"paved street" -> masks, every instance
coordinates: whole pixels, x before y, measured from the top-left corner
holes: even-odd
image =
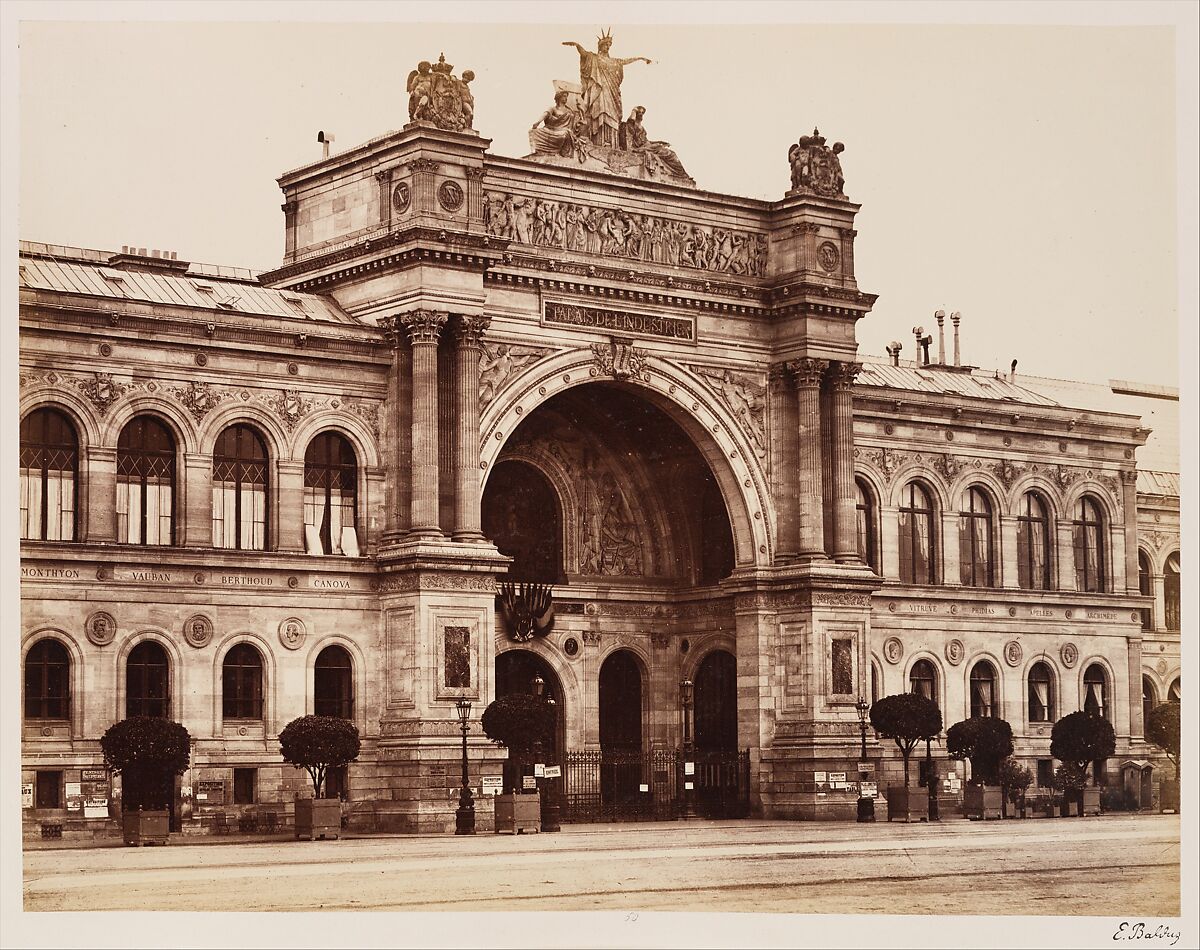
[[[24,904],[27,911],[59,910],[298,911],[349,909],[396,911],[699,911],[793,913],[975,914],[1173,916],[1180,914],[1180,826],[1175,816],[1107,816],[1099,818],[987,822],[950,821],[937,825],[814,823],[759,821],[567,826],[557,835],[452,837],[373,837],[327,842],[188,844],[178,840],[165,848],[28,851],[24,856]]]

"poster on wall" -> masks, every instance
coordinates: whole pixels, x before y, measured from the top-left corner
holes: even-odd
[[[82,787],[82,783],[72,782],[68,782],[65,786],[66,808],[69,811],[82,811],[83,807],[84,799]]]
[[[34,787],[32,783],[22,783],[22,808],[33,808],[33,789]]]

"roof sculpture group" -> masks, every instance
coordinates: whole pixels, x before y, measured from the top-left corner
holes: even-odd
[[[529,129],[530,159],[555,164],[570,165],[693,187],[695,183],[668,142],[651,139],[644,125],[645,106],[635,106],[624,119],[621,92],[625,67],[637,63],[652,65],[651,59],[641,56],[622,58],[609,55],[613,40],[609,30],[597,38],[597,51],[590,51],[572,40],[561,44],[577,49],[581,73],[578,82],[554,80],[554,102]],[[458,79],[442,54],[435,65],[423,60],[408,76],[407,85],[410,124],[423,124],[450,131],[471,131],[474,117],[474,99],[468,84],[476,77],[466,69]],[[791,194],[810,194],[829,197],[844,196],[844,182],[839,155],[845,148],[841,142],[829,147],[816,128],[811,136],[802,136],[789,150],[788,157],[791,168]]]

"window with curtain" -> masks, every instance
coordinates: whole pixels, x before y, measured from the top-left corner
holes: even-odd
[[[143,641],[130,652],[126,667],[126,717],[145,716],[166,718],[169,714],[169,667],[166,652],[160,644],[152,641]]]
[[[322,650],[316,661],[314,671],[314,715],[353,719],[353,687],[351,659],[346,650],[339,646],[329,646]]]
[[[1103,538],[1103,522],[1098,503],[1090,496],[1085,496],[1080,499],[1074,524],[1074,550],[1077,590],[1087,592],[1102,592],[1105,588],[1106,553]]]
[[[936,702],[936,673],[930,661],[922,659],[914,663],[909,675],[910,685],[910,692],[917,694]]]
[[[995,701],[995,672],[991,664],[985,661],[979,661],[972,670],[970,677],[970,713],[972,718],[979,717],[990,717],[994,715]]]
[[[1148,722],[1150,714],[1157,704],[1156,690],[1152,681],[1149,676],[1142,676],[1142,683],[1143,726]]]
[[[1153,592],[1152,579],[1152,571],[1148,555],[1143,551],[1138,552],[1138,575],[1139,593],[1145,596],[1152,596]],[[1143,608],[1139,611],[1141,618],[1141,625],[1143,629],[1151,629],[1153,625],[1152,610],[1148,608]]]
[[[899,511],[899,542],[900,578],[903,583],[914,584],[934,584],[933,539],[933,508],[927,491],[918,483],[914,482],[905,486]]]
[[[1031,668],[1028,677],[1029,707],[1029,722],[1052,722],[1055,718],[1054,701],[1051,670],[1044,662],[1037,662]]]
[[[333,431],[315,436],[306,450],[304,504],[306,551],[310,554],[341,554],[356,556],[360,554],[356,525],[356,497],[357,469],[355,453],[348,440]]]
[[[1164,567],[1164,615],[1165,625],[1168,630],[1175,631],[1181,631],[1180,589],[1180,557],[1177,553],[1168,558]]]
[[[123,543],[151,545],[173,545],[176,451],[175,439],[166,425],[151,416],[141,416],[134,419],[123,429],[118,440],[117,463],[117,540]]]
[[[228,719],[261,719],[263,715],[263,672],[261,655],[251,644],[241,643],[230,649],[225,658],[223,666],[222,691],[223,718]]]
[[[960,515],[960,579],[963,586],[980,587],[994,587],[994,576],[992,542],[992,508],[985,493],[976,486],[968,490],[964,509]]]
[[[873,497],[870,491],[860,480],[855,480],[858,553],[861,559],[877,574],[881,574],[877,556],[877,522]]]
[[[224,430],[219,437],[214,450],[213,467],[213,547],[249,550],[266,550],[269,491],[267,451],[263,439],[249,426],[237,424]]]
[[[1084,710],[1090,714],[1101,716],[1105,718],[1109,718],[1109,707],[1107,693],[1107,679],[1104,669],[1098,664],[1091,664],[1084,673]]]
[[[1023,589],[1050,590],[1050,525],[1046,505],[1036,493],[1028,492],[1022,497],[1018,517],[1017,551],[1018,555],[1018,586]]]
[[[48,638],[37,642],[26,655],[24,674],[25,691],[24,702],[25,719],[66,720],[70,715],[70,658],[66,647],[59,641]]]
[[[78,437],[72,422],[62,413],[49,407],[33,411],[22,420],[20,426],[20,526],[22,539],[58,541],[73,541],[76,536],[76,504],[78,477]]]

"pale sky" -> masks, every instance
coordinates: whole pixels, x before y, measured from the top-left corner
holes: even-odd
[[[333,131],[338,152],[406,123],[405,77],[419,60],[438,57],[475,72],[476,126],[497,155],[526,155],[528,127],[552,102],[552,79],[578,80],[578,55],[560,42],[572,39],[592,48],[602,26],[613,25],[615,56],[649,56],[655,64],[626,67],[624,111],[641,103],[650,137],[670,141],[701,189],[765,199],[779,199],[789,185],[788,146],[814,127],[847,146],[842,158],[848,196],[860,204],[856,258],[859,288],[880,295],[874,311],[858,325],[861,352],[880,355],[894,338],[913,356],[913,325],[932,329],[935,309],[962,311],[964,361],[993,369],[1018,358],[1021,372],[1100,381],[1113,377],[1178,385],[1174,33],[1169,27],[740,24],[625,25],[617,16],[566,24],[245,23],[24,23],[20,51],[20,234],[24,239],[112,249],[125,244],[174,250],[184,259],[265,269],[279,264],[284,240],[277,175],[319,157],[317,130]],[[484,7],[501,21],[505,7]],[[561,16],[560,5],[534,8]]]

